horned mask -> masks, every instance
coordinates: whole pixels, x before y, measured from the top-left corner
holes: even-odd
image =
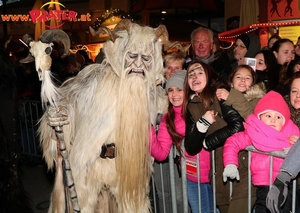
[[[25,58],[20,61],[22,63],[29,63],[33,61],[35,61],[35,66],[38,73],[39,79],[40,80],[42,81],[44,79],[45,71],[49,71],[51,66],[52,60],[50,55],[52,51],[53,41],[58,41],[62,43],[64,47],[64,54],[61,56],[64,57],[68,54],[70,47],[70,40],[68,34],[61,30],[57,29],[52,29],[54,30],[47,30],[42,33],[38,41],[34,41],[28,34],[24,35],[22,39],[29,47],[29,52],[30,54]]]

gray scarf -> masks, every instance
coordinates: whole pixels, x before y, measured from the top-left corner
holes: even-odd
[[[209,57],[207,58],[199,58],[198,56],[194,55],[193,59],[194,57],[194,59],[202,62],[206,64],[210,64],[211,63],[215,60],[214,55],[214,54],[211,50],[211,53]]]

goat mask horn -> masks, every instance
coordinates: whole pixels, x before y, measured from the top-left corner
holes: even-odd
[[[130,34],[130,27],[132,24],[132,22],[128,19],[122,19],[116,26],[114,29],[114,32],[125,30],[129,33],[127,34]]]
[[[92,36],[96,36],[103,33],[104,34],[108,34],[110,40],[114,42],[117,37],[118,37],[116,33],[116,32],[120,31],[125,30],[130,34],[130,27],[132,23],[129,19],[122,19],[115,27],[113,31],[112,31],[106,27],[100,27],[96,32],[90,25],[89,29]]]
[[[30,55],[32,54],[29,53],[26,58],[20,60],[19,62],[22,63],[30,63],[36,60],[35,59],[35,58]]]
[[[106,27],[100,27],[96,32],[93,27],[90,26],[89,28],[90,32],[93,37],[98,35],[101,34],[107,34],[109,38],[109,39],[114,41],[115,37],[112,33],[111,30]]]
[[[22,41],[26,43],[30,49],[30,44],[33,40],[34,41],[30,35],[26,34],[22,37]],[[34,57],[31,57],[33,56],[29,53],[26,58],[20,60],[19,62],[22,63],[29,63],[34,61],[35,60]]]
[[[34,41],[30,35],[26,34],[22,37],[22,39],[29,47],[30,42]]]
[[[40,35],[39,40],[44,43],[50,43],[54,41],[60,41],[64,46],[64,53],[62,56],[62,58],[68,55],[70,48],[70,39],[67,33],[66,34],[63,30],[57,29],[52,29],[50,30],[46,30]]]
[[[166,25],[161,25],[157,28],[156,29],[156,36],[159,41],[160,39],[160,41],[163,45],[167,45],[168,46],[170,44],[168,32],[166,27],[164,26]]]

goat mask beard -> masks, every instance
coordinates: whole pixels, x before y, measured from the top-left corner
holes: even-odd
[[[139,76],[130,76],[122,76],[120,82],[116,117],[117,115],[116,144],[116,166],[118,177],[117,184],[120,194],[120,199],[128,199],[125,203],[134,205],[138,209],[146,201],[147,194],[144,194],[144,197],[137,197],[136,194],[142,195],[142,193],[148,191],[148,186],[151,169],[151,164],[149,148],[149,137],[150,117],[149,113],[150,97],[150,88],[146,80]],[[126,212],[126,207],[119,207],[124,210],[120,212]]]

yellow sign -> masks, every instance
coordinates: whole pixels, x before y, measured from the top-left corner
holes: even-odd
[[[279,36],[282,38],[287,38],[291,40],[296,44],[299,36],[300,36],[300,26],[282,26],[284,27],[279,27]]]

